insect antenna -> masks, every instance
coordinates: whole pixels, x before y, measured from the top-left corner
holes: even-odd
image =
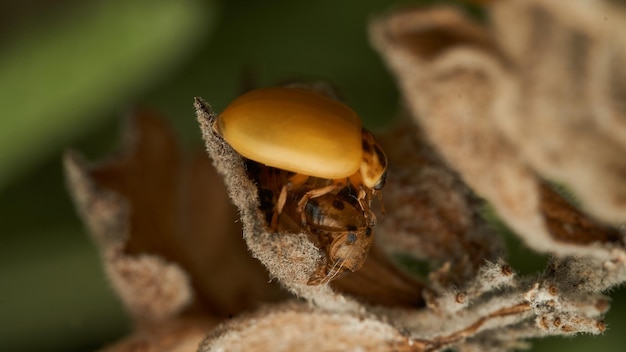
[[[322,281],[323,285],[328,283],[337,277],[341,271],[341,270],[344,266],[347,259],[349,259],[354,248],[355,247],[351,246],[350,249],[345,257],[339,263],[339,261],[334,264],[329,271]],[[339,268],[337,268],[337,265],[339,265]]]

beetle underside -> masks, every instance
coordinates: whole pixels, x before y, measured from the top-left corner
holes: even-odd
[[[311,275],[308,284],[315,285],[326,283],[359,269],[366,259],[373,241],[372,223],[361,204],[366,203],[368,213],[371,200],[370,193],[365,193],[365,199],[359,199],[359,192],[348,182],[336,183],[332,180],[310,177],[306,178],[304,182],[289,189],[285,195],[285,185],[289,183],[294,174],[286,171],[266,166],[246,159],[246,167],[249,177],[256,182],[260,203],[259,209],[263,215],[266,228],[278,233],[305,233],[309,239],[321,252],[317,270]],[[281,195],[286,198],[280,202]]]

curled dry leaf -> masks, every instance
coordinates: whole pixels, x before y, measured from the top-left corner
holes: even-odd
[[[486,261],[496,261],[505,256],[504,244],[501,238],[479,213],[483,204],[463,182],[456,173],[447,167],[438,154],[425,139],[421,131],[409,121],[403,120],[391,129],[380,135],[380,141],[388,155],[389,161],[387,184],[384,191],[386,214],[381,219],[377,228],[380,243],[389,254],[407,254],[414,258],[424,261],[435,267],[443,267],[434,283],[444,286],[461,285],[474,277]]]
[[[599,219],[614,224],[626,222],[626,118],[626,70],[623,64],[626,60],[626,7],[614,1],[560,1],[542,0],[524,1],[516,0],[494,6],[492,13],[494,38],[510,62],[515,73],[515,80],[507,89],[503,90],[493,115],[495,124],[513,145],[526,163],[543,176],[567,184],[580,200],[584,208]]]
[[[204,153],[199,152],[184,158],[172,131],[160,117],[147,110],[137,110],[131,116],[124,146],[118,154],[100,163],[88,165],[76,152],[68,151],[64,159],[68,185],[79,212],[100,250],[106,271],[114,288],[139,326],[158,326],[149,331],[182,333],[175,322],[190,316],[201,316],[213,324],[220,318],[253,308],[261,302],[281,300],[286,296],[277,285],[268,283],[266,270],[249,255],[240,234],[241,229],[235,208],[230,204],[221,180]],[[181,324],[191,328],[199,324]],[[149,333],[143,328],[139,331],[144,334]],[[173,324],[171,328],[159,326]]]
[[[345,351],[352,350],[358,346],[360,350],[375,351],[404,351],[419,350],[424,347],[418,342],[411,342],[395,328],[373,316],[368,316],[356,313],[340,313],[316,310],[308,305],[300,303],[290,303],[284,305],[258,311],[248,316],[243,316],[222,326],[214,331],[201,346],[200,351],[322,351]]]
[[[620,112],[619,86],[607,96],[598,97],[590,85],[615,86],[614,80],[602,79],[610,72],[618,70],[617,66],[603,67],[603,76],[580,80],[580,65],[566,62],[581,56],[571,54],[577,33],[591,43],[596,36],[592,23],[600,21],[585,20],[583,14],[570,9],[583,6],[581,1],[558,5],[569,10],[560,12],[552,1],[501,1],[493,5],[496,26],[492,29],[478,25],[453,8],[406,9],[377,20],[371,26],[372,41],[396,76],[410,111],[433,143],[452,167],[459,171],[466,183],[490,202],[507,223],[535,249],[567,255],[592,255],[598,258],[612,258],[615,248],[623,248],[622,236],[615,230],[583,215],[552,191],[538,177],[536,173],[568,183],[595,217],[613,222],[624,221],[626,212],[623,195],[626,190],[624,145],[617,142],[623,127],[616,122],[610,137],[592,112],[599,106],[616,107],[609,115],[613,117]],[[582,48],[589,54],[594,47],[612,59],[584,61],[590,66],[584,70],[596,72],[591,68],[618,58],[621,54],[599,44]],[[592,11],[605,11],[608,5],[597,1]],[[537,25],[537,21],[552,30],[546,35]],[[617,9],[612,19],[621,21],[622,9]],[[557,227],[553,218],[558,212],[561,225]],[[539,48],[532,47],[532,43],[541,43],[552,40]],[[507,14],[516,20],[497,20]],[[602,103],[591,98],[613,99]],[[600,23],[602,33],[611,32]],[[591,193],[598,195],[593,201],[588,201]],[[575,99],[575,93],[590,99]],[[575,116],[570,101],[576,101]],[[585,217],[584,225],[576,220]]]

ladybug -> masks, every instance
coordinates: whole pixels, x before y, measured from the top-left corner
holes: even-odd
[[[278,217],[282,212],[289,194],[311,183],[310,179],[315,177],[316,188],[308,187],[306,192],[297,192],[300,196],[296,203],[302,227],[307,223],[305,208],[310,200],[338,191],[350,185],[356,192],[355,196],[359,207],[370,227],[375,225],[376,219],[370,208],[371,199],[384,187],[386,177],[387,161],[385,154],[370,132],[362,128],[360,119],[354,111],[343,103],[313,91],[299,88],[272,87],[253,90],[235,99],[218,117],[213,128],[233,149],[245,158],[263,165],[286,171],[289,175],[280,187],[277,200],[274,205],[271,227],[276,229]]]

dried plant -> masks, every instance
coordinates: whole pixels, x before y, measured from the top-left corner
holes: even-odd
[[[320,251],[304,231],[270,231],[260,204],[257,186],[246,171],[246,162],[211,128],[217,115],[198,97],[195,107],[213,169],[204,155],[182,158],[172,135],[159,119],[144,111],[133,116],[130,138],[122,154],[97,165],[88,165],[73,151],[65,157],[68,182],[78,208],[100,248],[110,280],[137,323],[137,333],[108,350],[181,350],[200,344],[199,350],[326,350],[434,351],[452,348],[461,351],[502,351],[526,347],[529,338],[553,335],[598,334],[606,330],[602,318],[609,307],[604,291],[626,281],[623,223],[626,219],[626,127],[623,123],[626,97],[624,63],[626,38],[618,28],[626,23],[626,10],[613,1],[512,0],[489,3],[487,25],[472,20],[454,7],[401,8],[370,23],[371,40],[398,81],[407,113],[393,128],[377,134],[390,160],[388,183],[383,192],[387,211],[374,229],[376,242],[361,270],[327,284],[309,285],[309,279],[318,266]],[[536,276],[520,276],[506,261],[506,252],[500,234],[482,217],[485,201],[532,249],[553,254],[547,268]],[[429,265],[428,276],[413,276],[393,261],[398,255]],[[554,182],[565,184],[580,202],[580,209],[555,190]]]
[[[67,151],[64,161],[69,187],[80,214],[100,249],[105,270],[113,286],[137,325],[137,334],[111,348],[117,351],[132,350],[138,346],[145,346],[157,350],[174,350],[180,346],[189,346],[190,341],[197,346],[203,336],[222,319],[256,307],[258,303],[282,300],[286,296],[277,285],[269,283],[265,269],[249,256],[240,235],[241,229],[236,210],[229,202],[222,182],[203,152],[185,157],[179,149],[175,136],[162,118],[149,110],[137,110],[131,115],[125,142],[121,153],[94,165],[87,164],[76,152]]]

